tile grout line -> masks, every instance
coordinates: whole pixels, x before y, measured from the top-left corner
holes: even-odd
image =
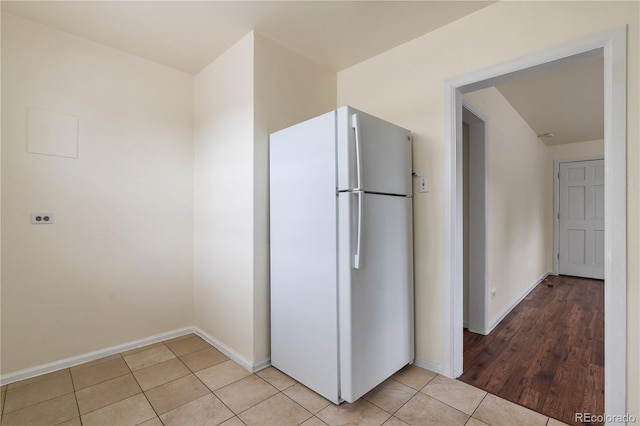
[[[443,404],[447,405],[447,406],[456,410],[471,418],[484,399],[485,399],[488,394],[489,393],[481,389],[480,390],[485,392],[485,394],[478,404],[474,410],[472,414],[468,414],[465,412],[437,398],[427,394],[426,393],[421,391],[423,390],[440,374],[438,374],[432,379],[419,391],[418,392],[423,394]],[[445,376],[441,376],[443,377],[449,379]],[[450,379],[453,380],[458,380],[456,379]],[[464,382],[459,381],[463,384]]]
[[[145,390],[143,390],[142,386],[133,372],[127,362],[127,367],[128,367],[131,373],[129,374],[131,374],[138,385],[140,389],[142,394],[149,405],[152,409],[159,421],[164,424],[160,418],[160,414],[156,411],[155,407],[151,404],[151,402],[148,397]],[[163,343],[165,342],[158,342],[160,343],[170,351],[175,357],[175,353],[168,347]],[[170,383],[176,380],[178,380],[183,377],[168,382],[166,383]],[[191,375],[192,374],[199,380],[192,371]],[[152,388],[150,389],[154,389],[159,386],[155,386],[157,387]],[[188,367],[186,368],[190,371],[191,371]],[[139,371],[144,369],[139,369],[141,370],[136,370]],[[179,359],[177,356],[175,358]],[[153,364],[155,365],[159,364],[158,362],[157,364]],[[181,360],[178,361],[182,362]],[[123,358],[124,360],[124,355]],[[126,359],[125,362],[126,364]]]
[[[143,394],[144,394],[141,387],[131,369],[126,361],[122,355],[122,353],[118,353],[129,371],[128,373],[117,376],[110,379],[99,382],[90,386],[85,387],[81,389],[74,391],[76,398],[76,402],[78,410],[81,423],[82,425],[82,416],[90,414],[102,409],[118,403],[138,394],[135,394],[131,396],[120,399],[109,404],[95,409],[83,414],[80,414],[79,409],[79,404],[77,400],[77,392],[87,389],[97,385],[105,383],[111,380],[117,379],[129,375],[131,375]],[[96,364],[82,368],[87,368],[91,367],[95,365],[99,365],[101,363],[96,363]],[[75,382],[74,384],[74,390],[75,388]],[[72,380],[73,382],[73,375]]]
[[[225,404],[223,400],[216,395],[214,391],[212,391],[215,397],[219,400],[237,417],[241,414],[256,406],[265,401],[271,398],[279,393],[284,393],[261,377],[255,373],[251,373],[251,375],[238,380],[234,382],[224,386],[216,390],[220,390],[238,382],[252,375],[264,381],[268,385],[279,391],[264,400],[257,403],[245,409],[238,413],[237,413]]]
[[[233,414],[234,412],[234,417],[236,417],[244,424],[245,424],[239,416],[241,414],[274,397],[279,394],[281,394],[285,397],[290,400],[295,404],[299,406],[306,411],[311,414],[311,417],[305,419],[305,422],[312,417],[318,417],[315,414],[287,395],[284,391],[291,388],[296,385],[300,383],[291,378],[295,382],[283,389],[278,388],[266,379],[257,374],[256,372],[250,374],[256,376],[270,386],[277,390],[278,392],[261,401],[247,408],[236,414],[233,410],[229,407],[219,398],[214,394]],[[247,376],[243,378],[222,387],[216,390],[219,390],[238,382],[246,378],[252,376]],[[327,424],[319,418],[318,418],[322,423]],[[279,372],[283,374],[285,373]]]
[[[128,372],[96,383],[94,383],[81,389],[77,389],[77,385],[75,382],[71,369],[75,367],[68,367],[57,371],[67,373],[71,383],[71,391],[51,398],[44,399],[12,411],[11,413],[20,411],[31,408],[39,404],[46,402],[71,394],[73,394],[75,403],[77,416],[82,425],[82,415],[79,410],[79,406],[77,393],[81,391],[107,382],[113,380],[124,377],[130,374],[140,389],[140,393],[136,393],[134,396],[142,393],[156,415],[159,419],[159,416],[155,409],[148,399],[145,392],[138,381],[131,368],[124,358],[123,353],[117,353],[118,357],[114,357],[115,354],[105,358],[113,357],[112,360],[99,360],[90,361],[91,365],[83,366],[82,364],[78,365],[80,371],[82,370],[96,366],[109,361],[120,359],[125,362]],[[198,381],[200,381],[192,370],[187,366],[184,363],[175,353],[162,342],[159,342],[153,345],[161,344],[171,351],[171,352],[185,367],[189,372],[195,376]],[[0,413],[0,420],[4,415],[5,409],[5,405],[4,403],[8,394],[9,389],[7,384],[5,388],[2,396],[3,400],[2,409]],[[83,414],[85,415],[89,414],[127,399],[127,397],[90,411]],[[23,386],[33,385],[35,385],[50,380],[55,380],[59,377],[53,377],[47,379],[35,381]],[[212,393],[208,388],[203,384],[207,390]],[[23,387],[19,386],[14,389],[19,389]]]
[[[233,415],[232,418],[236,417],[244,424],[245,424],[239,416],[241,414],[245,412],[267,400],[279,394],[283,394],[285,397],[289,397],[282,391],[257,374],[255,373],[250,373],[250,375],[239,379],[221,387],[215,390],[211,390],[207,385],[203,383],[216,399],[220,401]],[[277,391],[276,393],[263,400],[256,403],[237,413],[230,407],[220,398],[214,393],[219,390],[220,390],[237,383],[251,376],[255,376]],[[288,386],[285,390],[295,385],[297,382],[292,385]],[[298,406],[298,403],[294,401]],[[302,408],[306,410],[303,406]],[[221,364],[219,363],[214,365]],[[230,419],[224,420],[226,421]]]
[[[215,398],[226,408],[234,415],[230,418],[236,417],[244,424],[240,418],[239,418],[238,414],[233,411],[225,402],[216,395],[215,394],[207,385],[203,383],[206,388],[210,391],[214,398]],[[229,419],[228,419],[220,423],[223,423],[229,420]],[[236,381],[237,382],[232,382],[234,383],[238,382]]]
[[[477,420],[482,421],[482,420],[475,418],[474,415],[482,404],[486,398],[489,394],[489,393],[485,391],[485,395],[483,397],[480,402],[474,410],[472,414],[471,413],[471,418],[473,418]]]
[[[5,391],[5,400],[2,405],[2,417],[4,416],[5,410],[7,414],[14,413],[30,408],[39,404],[57,399],[75,392],[75,389],[71,375],[69,370],[69,374],[71,379],[72,390],[69,392],[35,402],[20,408],[10,411],[6,411],[6,405],[5,407],[6,398],[9,391],[8,387]],[[57,378],[51,378],[47,379],[41,380],[14,388],[12,389],[19,389],[30,385],[34,385],[37,383],[41,383],[45,381],[51,380],[55,380]],[[70,368],[66,368],[56,371],[58,372],[68,370]]]
[[[81,414],[79,408],[79,404],[77,396],[77,392],[75,388],[75,383],[73,379],[73,375],[71,373],[71,368],[69,368],[69,375],[71,379],[74,397],[79,420],[81,425],[83,424]]]
[[[307,412],[311,416],[305,420],[305,422],[313,418],[323,423],[325,422],[316,415],[324,409],[319,410],[318,413],[314,413],[285,393],[286,390],[290,389],[300,383],[292,379],[293,383],[285,386],[283,389],[277,387],[268,380],[256,373],[252,373],[239,379],[225,385],[215,391],[211,390],[195,373],[202,370],[194,371],[186,365],[184,361],[170,348],[163,342],[158,342],[156,345],[164,347],[170,351],[179,362],[189,373],[185,375],[149,389],[143,390],[141,385],[131,368],[124,358],[121,352],[112,360],[122,359],[127,367],[128,373],[124,374],[87,386],[82,389],[76,390],[76,384],[70,367],[66,368],[66,372],[71,380],[72,390],[76,404],[77,414],[82,424],[82,416],[79,411],[78,392],[93,386],[99,385],[114,379],[121,378],[129,374],[133,376],[135,382],[148,403],[151,407],[157,419],[161,418],[147,396],[147,392],[165,384],[174,382],[192,374],[198,382],[204,386],[208,394],[212,394],[223,406],[229,410],[232,415],[227,421],[235,417],[241,422],[244,423],[239,415],[249,410],[275,396],[279,393],[282,394],[289,400]],[[261,382],[276,390],[276,393],[244,409],[236,414],[233,410],[218,397],[215,392],[237,383],[251,376],[255,376],[259,378]],[[380,409],[391,416],[384,421],[388,421],[393,417],[408,403],[420,393],[462,413],[470,419],[474,416],[478,409],[485,400],[489,394],[487,391],[478,404],[470,415],[436,398],[426,394],[423,390],[438,376],[437,374],[432,377],[421,387],[417,389],[407,385],[391,377],[393,381],[407,387],[415,392],[408,400],[397,409],[391,412],[386,410],[368,399],[364,398],[367,402]],[[5,406],[4,402],[6,401],[9,389],[5,387],[4,395],[2,396],[3,400],[2,410],[0,413],[0,418],[4,417]],[[64,396],[69,394],[64,394],[21,408],[20,410],[28,408],[40,403]],[[199,397],[171,409],[171,411],[176,409],[205,396],[205,394]],[[85,415],[117,403],[125,399],[123,399],[111,403],[103,407],[98,408],[87,413]],[[173,359],[160,362],[135,371],[141,371],[147,368],[150,368],[163,362],[172,361]],[[185,356],[208,348],[204,349],[199,349],[186,353],[180,356]],[[205,368],[209,368],[230,360],[226,359]],[[546,416],[548,424],[550,417]],[[81,369],[88,368],[79,366]],[[93,365],[100,365],[100,362]],[[52,378],[47,380],[53,380],[56,378]],[[144,421],[152,420],[150,418]],[[274,382],[277,383],[277,378]],[[42,382],[40,381],[34,383]]]
[[[425,385],[421,387],[421,388],[396,410],[391,414],[391,417],[396,417],[401,420],[403,420],[395,415],[407,404],[419,394],[421,394],[425,396],[435,400],[463,414],[468,417],[467,422],[472,416],[442,401],[437,398],[431,396],[421,391],[424,389],[440,374],[436,374],[430,379],[429,379]],[[416,389],[401,382],[392,378],[391,379],[416,391]],[[367,401],[376,406],[378,406],[371,401]],[[386,412],[388,412],[381,407],[377,407]]]
[[[311,417],[308,418],[304,420],[301,424],[309,420],[310,418],[315,417],[317,416],[315,415],[317,414],[313,413],[305,407],[300,404],[296,401],[294,400],[282,391],[278,392],[280,393],[285,397],[291,401],[295,404],[299,406],[306,411],[311,414]],[[322,421],[321,419],[318,420]],[[287,390],[289,388],[288,386]],[[327,424],[324,422],[323,422],[323,423]]]
[[[108,381],[125,376],[132,373],[128,365],[120,353],[104,357],[107,358],[113,357],[116,355],[120,355],[120,357],[127,367],[129,373],[122,374],[109,379],[103,380],[90,385],[91,386],[86,386],[81,389],[76,389],[76,385],[73,376],[72,369],[78,367],[77,370],[82,370],[88,368],[94,367],[101,364],[118,359],[119,358],[114,358],[109,360],[101,361],[102,359],[87,362],[92,364],[88,366],[83,366],[83,364],[67,368],[71,377],[72,384],[74,392],[78,392],[96,385],[102,384]]]
[[[146,392],[142,389],[142,386],[138,380],[138,379],[129,366],[129,364],[125,358],[124,360],[124,356],[121,352],[120,355],[125,364],[127,364],[127,368],[129,369],[129,374],[131,374],[131,375],[140,389],[140,391],[149,405],[153,411],[156,416],[157,419],[159,420],[161,421],[159,422],[164,424],[160,418],[160,416],[153,405],[152,406],[151,402],[147,396]],[[147,419],[149,420],[144,420],[147,421],[152,419]],[[162,341],[161,344],[162,342],[164,346],[164,344]]]
[[[153,406],[148,398],[146,392],[164,385],[174,382],[190,375],[193,375],[196,380],[203,385],[212,396],[222,403],[224,407],[228,409],[233,415],[233,416],[225,420],[226,421],[234,417],[238,417],[233,410],[229,407],[219,398],[215,394],[196,374],[192,369],[188,367],[180,357],[163,342],[161,342],[175,357],[190,373],[190,374],[183,376],[146,390],[142,390],[142,386],[132,372],[133,377],[141,388],[143,394],[159,420],[163,423],[160,417],[160,415]],[[207,395],[202,395],[202,396],[173,408],[165,413],[161,414],[165,414],[190,403]],[[196,350],[195,351],[183,354],[182,356],[197,352],[200,350]],[[182,336],[175,341],[182,340],[186,336]],[[210,367],[220,364],[226,360],[221,361],[221,362],[214,364]],[[144,368],[149,368],[161,363],[158,363]],[[229,383],[232,384],[242,379]],[[144,369],[136,370],[137,371],[145,370]],[[205,350],[209,348],[205,348],[201,350]]]
[[[423,392],[419,391],[414,395],[413,395],[407,403],[416,396],[416,395],[421,394],[438,402],[445,405],[450,408],[457,411],[465,416],[467,416],[467,422],[472,416],[464,412],[457,408],[450,405],[445,402],[441,401],[437,398],[431,396]]]
[[[433,377],[426,382],[420,389],[416,389],[397,380],[393,378],[393,376],[390,378],[400,384],[404,385],[416,391],[417,392],[413,395],[392,414],[392,417],[395,417],[395,414],[401,409],[419,393],[437,376],[435,374],[434,377]]]
[[[7,392],[8,390],[7,385],[4,385],[4,392],[1,392],[0,390],[0,399],[2,400],[0,403],[1,408],[0,411],[0,426],[2,422],[2,418],[4,414],[5,401]]]
[[[68,392],[54,397],[39,401],[29,405],[7,412],[7,414],[10,414],[17,413],[24,410],[30,409],[37,405],[57,399],[75,393],[73,390],[70,392]],[[3,406],[3,410],[2,418],[4,415],[4,404]],[[76,404],[77,406],[77,401]]]
[[[415,396],[419,391],[418,391],[410,397],[406,402],[401,405],[398,409],[391,413],[382,407],[378,405],[374,402],[366,398],[367,393],[365,395],[361,397],[363,399],[374,406],[380,409],[386,413],[390,414],[390,417],[384,422],[386,423],[390,418],[394,417],[395,413],[399,410]],[[396,382],[408,387],[413,390],[415,390],[415,389],[396,381]]]

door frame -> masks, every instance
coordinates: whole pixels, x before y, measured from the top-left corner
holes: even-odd
[[[604,160],[604,156],[586,156],[588,157],[573,158],[554,160],[554,173],[553,177],[554,185],[554,241],[553,264],[553,275],[559,275],[559,249],[560,251],[559,243],[560,239],[559,226],[560,202],[559,174],[560,164],[563,163],[569,163],[585,161]],[[605,217],[606,219],[606,212]]]
[[[443,363],[440,370],[450,377],[458,377],[463,371],[463,332],[462,283],[462,220],[461,139],[462,94],[491,86],[508,78],[550,68],[561,62],[566,63],[577,57],[604,56],[604,103],[605,212],[605,307],[605,413],[626,414],[627,291],[626,204],[626,45],[627,26],[620,26],[604,32],[583,38],[447,80],[444,84],[444,110],[443,255]]]

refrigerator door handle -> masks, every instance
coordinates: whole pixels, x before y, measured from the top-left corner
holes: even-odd
[[[362,173],[361,152],[360,129],[358,115],[354,113],[352,116],[352,121],[351,125],[354,130],[355,141],[356,161],[357,186],[355,190],[362,190]]]
[[[354,260],[354,269],[360,269],[360,264],[362,235],[363,211],[363,191],[356,191],[352,193],[358,196],[358,205],[357,228],[356,247],[355,251]]]

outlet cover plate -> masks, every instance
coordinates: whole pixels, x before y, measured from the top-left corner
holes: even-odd
[[[35,213],[31,214],[31,223],[34,224],[50,224],[54,223],[54,215],[51,213]]]

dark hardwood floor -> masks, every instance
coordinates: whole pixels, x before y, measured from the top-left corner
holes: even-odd
[[[506,316],[502,322],[487,336],[464,331],[464,372],[459,380],[569,424],[584,424],[575,420],[575,413],[604,414],[604,281],[563,276],[549,276]]]

